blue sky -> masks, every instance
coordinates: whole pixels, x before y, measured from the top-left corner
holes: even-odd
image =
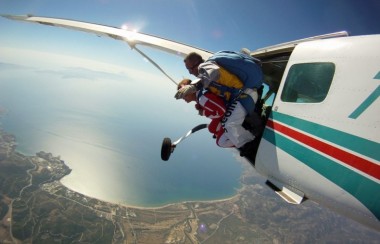
[[[113,26],[121,26],[124,22],[137,27],[141,32],[160,36],[201,47],[205,49],[216,51],[222,49],[239,49],[244,46],[252,49],[310,36],[343,30],[347,30],[353,35],[380,33],[379,21],[380,1],[376,0],[366,0],[362,1],[350,0],[323,0],[313,1],[291,0],[287,1],[275,0],[245,0],[231,1],[211,0],[207,1],[201,0],[89,0],[76,1],[74,0],[62,1],[33,0],[29,1],[0,0],[1,12],[8,14],[30,14],[73,19]],[[0,20],[1,27],[11,25],[7,32],[16,27],[5,20]],[[6,34],[2,30],[2,35]]]

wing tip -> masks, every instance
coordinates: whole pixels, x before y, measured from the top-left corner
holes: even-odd
[[[25,20],[29,18],[34,17],[32,14],[22,15],[18,15],[4,14],[0,14],[0,16],[8,19],[15,20]]]

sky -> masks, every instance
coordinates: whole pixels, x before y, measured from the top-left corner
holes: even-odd
[[[212,51],[227,50],[239,50],[244,47],[252,50],[280,43],[322,34],[345,30],[352,35],[373,34],[380,33],[379,17],[380,5],[380,0],[323,0],[313,1],[291,0],[287,1],[275,0],[246,0],[230,1],[210,0],[206,1],[200,0],[87,0],[77,1],[73,0],[63,1],[33,0],[29,1],[11,0],[0,0],[0,14],[31,15],[71,19],[117,27],[125,25],[144,33],[162,37]],[[32,24],[16,22],[0,18],[0,43],[2,48],[6,47],[63,54],[67,55],[92,59],[103,60],[108,63],[124,66],[128,61],[136,65],[135,55],[128,51],[129,47],[121,43],[116,43],[112,40],[96,40],[92,35]],[[188,74],[180,61],[171,72],[179,79]],[[157,54],[159,59],[165,64],[166,58]],[[125,55],[131,55],[131,59]]]
[[[86,0],[78,1],[74,0],[60,1],[36,0],[27,1],[13,0],[0,0],[0,14],[29,15],[63,18],[95,23],[116,27],[127,26],[140,32],[153,35],[180,42],[211,51],[228,50],[239,50],[244,47],[252,50],[293,40],[344,30],[348,31],[351,35],[380,34],[379,0],[323,0],[313,1],[291,0],[287,1],[273,0],[242,0],[236,1],[204,0]],[[37,65],[46,65],[57,59],[46,56],[57,54],[83,59],[80,63],[84,66],[84,59],[101,61],[98,65],[108,70],[119,71],[121,67],[135,69],[135,76],[141,76],[143,72],[159,76],[159,72],[130,49],[126,44],[105,38],[97,38],[92,35],[64,29],[13,21],[0,17],[0,47],[14,59],[19,58],[19,62],[24,62],[38,56],[45,57],[33,62]],[[178,80],[189,76],[181,60],[168,55],[164,56],[159,52],[153,51],[149,53],[174,79]],[[13,55],[16,48],[19,55]],[[60,63],[66,60],[62,57]]]
[[[41,16],[71,19],[116,27],[127,26],[140,32],[153,35],[180,42],[211,51],[228,50],[239,50],[244,47],[252,50],[281,43],[323,34],[346,30],[352,35],[380,34],[380,0],[323,0],[313,1],[291,0],[286,1],[276,0],[240,0],[236,1],[214,0],[88,0],[78,1],[74,0],[60,1],[36,0],[27,1],[13,0],[0,0],[0,14],[22,15],[29,14]],[[124,71],[138,79],[142,77],[156,81],[151,86],[157,86],[161,93],[169,93],[168,86],[172,95],[175,87],[155,69],[124,43],[107,38],[98,38],[94,35],[58,28],[14,21],[0,17],[0,46],[2,55],[8,58],[4,61],[33,64],[39,67],[47,67],[53,63],[75,64],[83,68],[92,67],[99,72],[110,72],[119,73]],[[181,60],[154,50],[148,50],[150,55],[157,62],[176,80],[190,78]]]
[[[252,50],[263,47],[297,39],[338,31],[345,30],[353,35],[372,34],[380,33],[379,19],[380,1],[376,0],[357,1],[353,0],[323,0],[313,1],[291,0],[287,1],[275,0],[246,0],[230,1],[210,0],[206,1],[198,0],[87,0],[77,1],[73,0],[63,1],[31,0],[31,1],[0,0],[1,14],[32,14],[38,16],[43,16],[72,19],[118,27],[124,24],[129,25],[143,33],[156,35],[213,51],[228,49],[235,50],[246,47]],[[6,44],[22,45],[26,39],[41,49],[41,39],[54,40],[54,36],[48,34],[52,29],[12,23],[8,20],[1,19],[0,24],[2,31],[0,38],[4,47],[4,38],[8,40]],[[71,47],[70,35],[61,38],[70,42],[66,45]],[[25,31],[21,36],[16,29],[21,29]],[[62,51],[69,47],[59,47]],[[49,46],[43,45],[46,50]],[[106,50],[98,50],[99,53]]]

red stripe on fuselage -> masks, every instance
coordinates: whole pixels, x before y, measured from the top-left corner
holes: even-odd
[[[268,120],[267,125],[269,127],[276,131],[280,132],[296,140],[317,150],[338,160],[360,171],[377,179],[380,179],[380,166],[363,158],[360,157],[338,148],[316,139],[297,131],[271,120]]]

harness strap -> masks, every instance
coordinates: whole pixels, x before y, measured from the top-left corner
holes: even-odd
[[[244,108],[247,112],[248,115],[250,115],[255,112],[256,103],[255,102],[251,96],[245,93],[244,94],[244,89],[240,89],[240,90],[236,97],[235,97],[228,102],[226,107],[227,107],[226,111],[233,103],[237,102],[241,102],[240,103]],[[258,92],[257,89],[252,89],[256,92]],[[257,104],[259,101],[258,99]]]
[[[250,114],[254,113],[256,103],[255,105],[255,103],[251,96],[247,95],[243,98],[241,98],[236,101],[239,101],[244,108],[247,112],[248,115],[252,115]]]
[[[231,101],[235,99],[241,92],[244,88],[236,88],[223,85],[214,81],[210,81],[212,82],[209,85],[209,87],[213,87],[219,90],[220,91],[220,95],[223,99],[226,105],[227,105],[231,102],[228,102]],[[226,98],[224,95],[226,92],[230,93],[230,98],[228,101]]]

